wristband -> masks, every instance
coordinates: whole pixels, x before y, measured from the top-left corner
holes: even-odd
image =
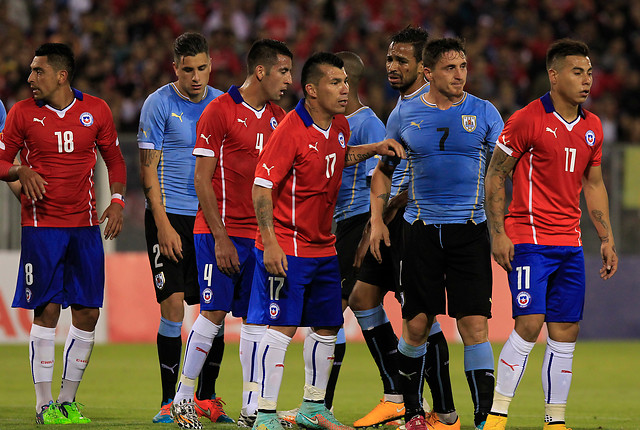
[[[113,193],[111,197],[111,203],[116,203],[122,206],[123,209],[125,206],[124,197],[119,193]]]

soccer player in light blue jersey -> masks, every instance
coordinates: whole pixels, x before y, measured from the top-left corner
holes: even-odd
[[[492,279],[489,238],[484,209],[484,175],[495,143],[503,128],[503,121],[493,104],[464,92],[467,73],[467,61],[463,43],[457,39],[446,38],[430,41],[423,51],[424,73],[430,84],[429,92],[398,107],[398,127],[390,137],[404,142],[409,166],[408,201],[404,216],[404,251],[402,255],[403,334],[398,346],[400,373],[407,376],[401,383],[405,401],[407,429],[427,429],[420,404],[421,378],[409,375],[421,375],[429,330],[436,315],[445,313],[448,300],[448,315],[456,319],[465,348],[465,369],[475,408],[475,428],[482,428],[491,407],[494,378],[493,352],[489,343],[487,318],[491,317],[491,297]],[[388,232],[382,218],[382,212],[390,189],[393,160],[384,160],[372,177],[372,219],[371,248],[374,255],[379,256],[380,240],[388,241]]]
[[[152,421],[158,423],[172,422],[170,404],[175,395],[176,384],[180,373],[181,342],[181,328],[184,315],[184,302],[191,305],[199,304],[199,291],[195,253],[193,242],[193,229],[198,203],[193,181],[195,164],[195,158],[192,153],[196,138],[196,124],[204,108],[223,92],[207,85],[211,68],[207,40],[200,33],[184,33],[174,41],[174,65],[177,80],[158,89],[147,98],[142,108],[137,139],[140,152],[141,174],[146,200],[145,229],[149,260],[153,275],[156,297],[160,305],[161,317],[157,338],[157,342],[162,388],[161,410]],[[203,408],[196,408],[214,422],[233,422],[223,412],[221,404],[215,397],[215,383],[223,353],[224,339],[222,334],[215,340],[220,344],[209,357],[200,378],[197,394]]]
[[[349,299],[349,305],[357,318],[367,344],[377,366],[383,383],[384,396],[381,402],[369,413],[354,423],[354,427],[369,427],[401,418],[405,413],[400,385],[397,358],[398,340],[383,308],[383,299],[388,291],[398,292],[400,254],[402,247],[403,212],[406,201],[409,172],[406,160],[402,160],[393,173],[391,199],[385,211],[385,221],[390,232],[390,244],[381,248],[381,257],[379,261],[370,253],[364,255],[369,243],[368,227],[361,243],[365,247],[359,247],[357,258],[362,261],[357,280]],[[422,52],[429,35],[422,28],[408,27],[392,36],[386,59],[387,76],[391,87],[400,92],[400,98],[387,123],[386,136],[395,135],[400,125],[398,116],[400,107],[427,92],[430,87],[423,74]],[[447,342],[438,323],[434,321],[428,341],[429,347],[424,375],[432,393],[433,411],[428,417],[431,424],[452,430],[459,428],[452,392],[449,374],[449,355]]]

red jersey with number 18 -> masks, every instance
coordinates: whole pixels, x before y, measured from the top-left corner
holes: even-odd
[[[555,111],[550,94],[548,93],[512,115],[498,140],[497,145],[509,155],[519,159],[513,173],[513,199],[509,207],[509,212],[505,219],[505,231],[514,244],[523,243],[560,246],[581,246],[581,234],[579,225],[581,213],[579,203],[583,177],[591,166],[600,166],[603,134],[600,119],[594,114],[579,107],[577,118],[569,124]]]
[[[324,130],[316,125],[304,106],[303,98],[292,112],[288,114],[271,136],[269,141],[261,155],[256,166],[254,183],[259,186],[272,189],[274,228],[279,245],[287,255],[303,257],[323,257],[335,255],[335,237],[331,232],[332,218],[340,186],[350,132],[348,121],[344,115],[336,115],[328,129]],[[262,239],[258,230],[256,246],[263,251]]]
[[[197,124],[196,142],[193,154],[197,156],[216,157],[218,162],[212,181],[221,217],[229,236],[249,238],[255,238],[257,226],[256,219],[252,203],[251,192],[257,160],[270,136],[285,115],[285,111],[280,107],[270,102],[266,103],[262,110],[257,111],[245,102],[236,86],[232,86],[227,93],[210,102],[203,112]],[[194,228],[194,234],[211,232],[200,206],[197,212]]]
[[[12,164],[15,156],[19,150],[22,165],[27,165],[46,181],[44,198],[40,201],[30,200],[22,193],[22,226],[49,227],[76,227],[98,225],[94,187],[97,150],[101,153],[109,172],[109,182],[126,183],[126,167],[120,149],[111,111],[103,100],[73,89],[74,99],[70,105],[61,111],[39,101],[28,99],[16,103],[9,112],[0,147],[0,171],[8,172],[7,164]]]

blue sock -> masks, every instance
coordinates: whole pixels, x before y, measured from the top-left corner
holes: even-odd
[[[358,323],[363,331],[365,330],[369,330],[375,327],[381,326],[389,321],[381,303],[380,305],[374,308],[366,310],[360,311],[354,311],[354,315],[356,316]]]

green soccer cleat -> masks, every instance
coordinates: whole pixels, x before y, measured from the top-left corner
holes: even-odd
[[[36,413],[35,423],[38,424],[53,425],[58,424],[69,424],[73,422],[62,413],[60,405],[51,401],[49,404],[42,407],[41,412]]]
[[[331,411],[322,403],[303,401],[297,414],[295,420],[297,425],[312,430],[353,430],[352,428],[341,423],[336,419]]]
[[[60,411],[69,419],[71,423],[76,424],[86,424],[91,422],[91,420],[83,415],[80,409],[83,405],[77,402],[64,402],[60,404]]]
[[[272,413],[258,412],[257,416],[254,422],[252,429],[255,430],[284,430],[284,429],[279,420],[276,413]]]

